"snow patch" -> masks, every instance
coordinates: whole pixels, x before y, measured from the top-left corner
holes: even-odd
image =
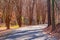
[[[46,24],[42,24],[40,25],[36,25],[30,26],[22,27],[18,29],[15,30],[29,30],[40,29],[46,28],[48,25]]]

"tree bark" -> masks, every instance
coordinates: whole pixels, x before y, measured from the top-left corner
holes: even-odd
[[[50,9],[51,11],[51,7],[50,4],[51,4],[50,1],[51,0],[47,0],[47,4],[48,10],[48,28],[51,24],[51,12]]]
[[[52,0],[52,30],[53,32],[56,28],[55,27],[55,16],[54,13],[55,15],[54,8],[54,0]]]

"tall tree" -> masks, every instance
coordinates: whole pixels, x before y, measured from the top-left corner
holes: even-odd
[[[2,9],[3,7],[2,3],[3,5],[2,1],[4,0],[0,0],[0,20],[1,18],[0,22],[3,22],[2,10],[4,9]]]
[[[36,0],[37,4],[36,2],[36,8],[37,20],[37,24],[39,24],[41,15],[40,14],[40,10],[43,10],[41,9],[42,3],[41,5],[41,0]]]
[[[15,0],[16,10],[16,14],[17,22],[20,28],[22,24],[22,0]]]
[[[55,18],[54,7],[54,0],[52,0],[52,30],[53,32],[56,28],[55,27]]]
[[[33,16],[33,12],[34,8],[35,0],[31,0],[30,7],[29,11],[30,11],[29,19],[30,17],[29,21],[29,25],[32,25]]]
[[[51,3],[50,0],[47,0],[47,4],[48,10],[48,28],[51,24],[51,10],[50,12],[51,9],[51,5],[50,7]]]
[[[42,11],[42,22],[44,25],[46,17],[45,6],[43,6]]]
[[[52,29],[51,22],[51,9],[50,2],[51,4],[50,0],[47,0],[47,6],[48,12],[47,10],[48,14],[48,24],[47,28],[44,29],[45,32],[50,33]]]
[[[5,9],[5,13],[4,11],[5,15],[5,21],[7,29],[10,29],[10,7],[9,3],[10,5],[10,0],[4,0],[5,2],[5,6],[6,4]]]

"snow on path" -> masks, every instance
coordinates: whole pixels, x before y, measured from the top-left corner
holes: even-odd
[[[4,39],[7,40],[58,40],[54,37],[52,37],[49,35],[44,33],[42,29],[48,26],[45,24],[43,25],[38,25],[34,26],[22,27],[18,29],[17,29],[10,35],[6,38]]]
[[[42,29],[47,27],[47,24],[39,24],[41,25],[36,25],[30,26],[22,27],[18,29],[15,30],[31,30],[38,29]]]

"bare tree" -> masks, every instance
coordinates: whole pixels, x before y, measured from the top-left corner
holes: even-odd
[[[19,27],[21,27],[22,23],[22,17],[21,19],[22,15],[21,12],[22,14],[22,0],[15,0],[16,10],[16,16]]]
[[[3,8],[3,14],[5,22],[7,29],[10,29],[10,23],[11,17],[10,19],[11,15],[12,9],[10,2],[10,0],[3,0],[3,5],[2,10]]]
[[[47,6],[48,12],[47,10],[48,14],[48,25],[44,30],[45,32],[50,33],[52,31],[52,27],[51,24],[52,26],[51,21],[51,4],[50,0],[47,0]]]
[[[48,28],[51,24],[51,12],[50,9],[51,11],[51,7],[50,4],[51,6],[50,0],[47,0],[48,12]]]
[[[42,13],[42,22],[44,25],[46,18],[46,8],[47,10],[46,5],[47,7],[46,3],[41,3],[43,4]]]
[[[40,2],[42,1],[40,0],[36,0],[37,4],[36,2],[36,8],[37,20],[37,24],[39,24],[40,20],[40,15],[41,17],[40,12],[41,8],[40,7],[42,6]]]
[[[5,21],[7,29],[10,29],[10,23],[9,25],[10,21],[10,4],[9,6],[10,0],[3,0],[5,1],[5,5],[6,5],[4,10],[5,12],[4,11],[5,15]]]
[[[54,7],[54,0],[52,0],[52,31],[54,31],[56,29],[55,24],[55,18]]]
[[[0,22],[3,22],[3,17],[2,12],[3,8],[2,10],[3,7],[2,2],[4,0],[0,0],[0,20],[1,18]]]
[[[32,25],[33,16],[33,12],[34,8],[35,0],[31,0],[31,2],[29,8],[30,13],[29,18],[30,18],[29,21],[29,25]]]

